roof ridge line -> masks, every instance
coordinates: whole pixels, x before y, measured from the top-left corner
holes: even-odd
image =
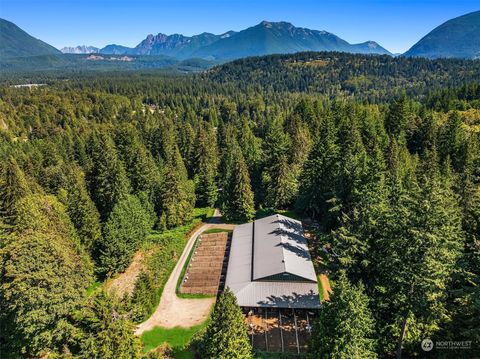
[[[281,233],[280,237],[282,253],[282,261],[285,274],[290,272],[287,272],[285,250],[284,244],[286,244],[285,240],[284,242],[284,237],[286,237],[282,234]],[[279,225],[279,228],[282,229],[286,230],[283,226],[283,224],[279,221],[278,221]],[[277,219],[279,220],[280,218],[280,214],[277,214]]]

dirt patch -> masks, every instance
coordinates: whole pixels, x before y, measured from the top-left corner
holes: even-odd
[[[8,126],[4,120],[2,119],[0,119],[0,129],[7,130],[8,130]]]
[[[328,278],[325,274],[320,274],[319,277],[319,279],[321,282],[323,290],[323,299],[325,300],[329,300],[330,296],[330,294],[332,291]]]
[[[145,258],[148,256],[142,251],[138,251],[134,256],[131,263],[128,268],[124,272],[119,274],[116,278],[112,279],[108,282],[106,286],[108,293],[113,294],[120,298],[121,298],[126,294],[132,295],[137,277],[145,267]]]

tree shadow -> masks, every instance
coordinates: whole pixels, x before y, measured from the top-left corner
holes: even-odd
[[[282,308],[289,308],[314,309],[320,307],[320,299],[319,295],[312,290],[307,294],[300,294],[293,292],[292,295],[286,295],[278,296],[272,295],[267,297],[268,301],[265,300],[257,302],[258,305],[262,306]]]
[[[291,243],[280,242],[275,246],[280,246],[302,258],[306,259],[311,261],[311,257],[308,250],[307,241],[304,234],[303,226],[299,223],[295,221],[286,219],[279,219],[272,222],[273,223],[278,223],[284,226],[276,229],[269,233],[278,236],[282,236],[287,237],[299,246]],[[302,248],[300,244],[306,246],[306,248]]]

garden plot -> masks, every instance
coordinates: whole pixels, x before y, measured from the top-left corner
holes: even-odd
[[[193,252],[180,288],[180,292],[184,294],[216,295],[218,291],[224,263],[225,253],[227,246],[228,236],[227,232],[220,233],[204,234],[199,237],[198,242]]]

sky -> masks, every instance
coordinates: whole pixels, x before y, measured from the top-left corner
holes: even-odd
[[[331,32],[351,43],[358,43],[373,39],[393,53],[403,53],[421,38],[434,28],[449,19],[480,9],[480,0],[296,0],[287,1],[281,0],[147,0],[0,0],[0,17],[13,22],[31,35],[59,48],[66,46],[89,45],[100,47],[113,43],[131,47],[135,46],[149,34],[156,34],[160,32],[167,34],[178,33],[190,35],[206,32],[220,34],[230,30],[238,31],[257,24],[263,20],[274,21],[288,21],[296,26]]]

